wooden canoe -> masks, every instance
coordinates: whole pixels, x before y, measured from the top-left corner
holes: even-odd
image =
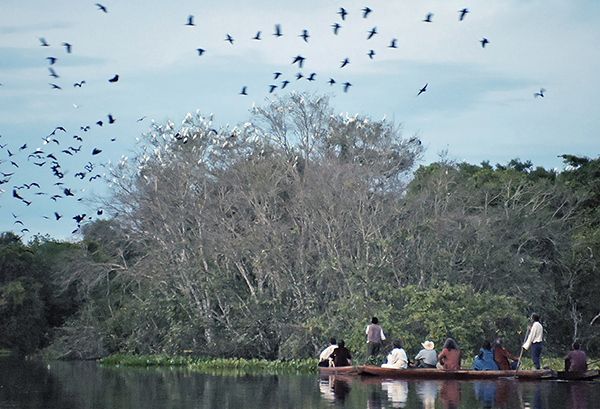
[[[410,369],[400,369],[384,368],[377,366],[368,365],[366,366],[357,366],[360,374],[391,378],[414,379],[452,379],[456,380],[489,379],[512,378],[527,380],[558,379],[557,371],[547,370],[520,370],[516,372],[513,370],[493,370],[485,371],[463,370],[447,370],[418,368]]]
[[[557,379],[564,380],[592,380],[600,377],[600,370],[589,370],[582,372],[567,372],[561,371],[555,372]]]
[[[357,367],[353,366],[345,366],[343,367],[318,367],[318,372],[320,376],[341,375],[358,375],[359,371]]]

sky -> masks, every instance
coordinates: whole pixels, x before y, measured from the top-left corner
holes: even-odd
[[[0,10],[0,232],[13,231],[26,241],[38,234],[61,240],[78,240],[76,216],[88,221],[106,217],[94,200],[110,193],[106,167],[134,154],[138,138],[155,123],[181,123],[187,113],[212,114],[214,126],[234,126],[248,121],[253,103],[260,106],[291,91],[330,95],[335,113],[357,114],[398,124],[406,137],[418,136],[426,150],[419,162],[424,166],[443,158],[460,162],[504,164],[515,158],[561,172],[564,167],[562,153],[596,158],[600,150],[600,100],[600,2],[596,0],[301,0],[222,0],[218,1],[160,0],[2,0]],[[293,62],[296,56],[304,57],[303,67]],[[273,35],[278,25],[283,36]],[[336,35],[332,25],[341,25]],[[459,20],[463,9],[469,11]],[[341,7],[347,12],[342,20]]]

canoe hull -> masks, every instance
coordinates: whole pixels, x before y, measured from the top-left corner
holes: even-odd
[[[524,370],[516,372],[512,370],[483,371],[463,370],[447,370],[418,368],[410,369],[394,369],[368,365],[366,366],[357,366],[360,374],[391,378],[412,379],[452,379],[456,380],[487,379],[516,378],[521,379],[555,379],[557,376],[555,371],[549,370]]]
[[[319,375],[323,376],[340,375],[358,375],[359,371],[357,367],[351,366],[347,366],[343,367],[318,367],[318,371]]]

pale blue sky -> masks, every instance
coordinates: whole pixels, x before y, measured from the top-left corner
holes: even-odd
[[[0,188],[0,231],[29,229],[30,234],[40,233],[67,240],[75,226],[75,214],[95,215],[95,210],[85,206],[85,199],[106,189],[100,178],[89,183],[89,176],[104,173],[100,164],[130,155],[138,136],[149,129],[152,120],[180,122],[188,112],[213,113],[215,125],[234,125],[248,120],[251,106],[291,90],[333,94],[332,103],[336,111],[369,116],[402,124],[405,136],[418,135],[427,149],[421,163],[432,163],[444,149],[452,159],[478,164],[485,160],[504,164],[512,159],[530,160],[537,166],[562,169],[561,153],[595,157],[600,152],[598,87],[600,80],[600,2],[593,0],[516,0],[276,1],[105,0],[106,14],[89,1],[3,0],[0,9],[0,172],[15,173]],[[58,156],[65,185],[56,187],[49,162],[37,167],[28,156],[38,148]],[[13,187],[36,181],[42,186],[17,190],[31,205],[13,197]],[[59,125],[68,132],[56,131],[60,145],[42,141]],[[62,194],[68,186],[76,196],[50,200],[52,194]],[[306,57],[304,69],[290,63],[297,54]],[[305,77],[316,72],[316,81],[295,80],[300,71]],[[83,149],[73,156],[61,152],[69,146]],[[276,24],[280,24],[284,35],[278,38],[272,35]],[[349,12],[344,22],[337,13],[342,6]],[[459,22],[459,9],[468,8],[470,12]],[[366,5],[373,10],[365,20],[361,11]],[[331,26],[337,21],[342,27],[335,36]],[[368,31],[376,27],[378,34],[367,41]],[[186,26],[189,14],[194,16],[195,26]],[[280,88],[283,78],[291,82],[283,92]],[[417,91],[427,83],[427,91],[417,98]],[[121,79],[114,84],[107,81],[117,73]],[[431,24],[422,21],[428,13],[433,13]],[[308,29],[308,43],[298,36]],[[344,94],[342,82],[354,84]],[[397,39],[397,50],[388,47],[392,39]],[[229,33],[234,39],[233,46],[224,40]],[[83,181],[74,176],[79,172],[87,172]],[[279,86],[273,94],[268,93],[270,84]],[[62,42],[73,44],[69,55]],[[50,77],[49,67],[53,68],[59,78]],[[545,87],[544,98],[533,96]],[[331,77],[338,82],[332,87],[326,83]],[[484,37],[490,41],[484,49],[480,44]],[[109,113],[117,122],[107,125]],[[40,36],[51,45],[41,47]],[[261,30],[261,41],[251,39]],[[248,96],[238,94],[247,85]],[[47,57],[58,58],[52,67]],[[351,64],[339,68],[346,57]],[[97,147],[103,151],[97,155],[90,154]],[[80,89],[72,84],[86,80]],[[64,217],[56,222],[55,210]],[[52,90],[51,82],[63,88]],[[195,49],[206,49],[201,57]],[[273,72],[283,73],[276,81]],[[366,54],[374,49],[373,60]]]

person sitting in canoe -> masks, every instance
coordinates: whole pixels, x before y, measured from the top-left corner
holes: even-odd
[[[331,359],[333,360],[333,366],[338,367],[351,366],[351,361],[352,357],[350,351],[345,347],[345,343],[343,339],[338,342],[338,348],[334,349],[331,355]]]
[[[382,368],[387,368],[408,369],[408,360],[406,352],[403,348],[400,340],[397,339],[393,341],[393,348],[391,352],[387,356],[387,362],[381,365]]]
[[[472,366],[472,370],[476,370],[480,371],[487,370],[498,370],[499,368],[498,364],[494,361],[494,353],[492,349],[491,345],[489,341],[485,340],[479,352],[474,361]]]
[[[415,357],[415,367],[420,368],[435,368],[438,361],[438,355],[434,348],[434,342],[427,340],[422,343],[423,349],[421,349]]]
[[[330,337],[330,345],[324,349],[321,353],[319,357],[319,361],[318,366],[321,367],[329,367],[331,362],[330,357],[334,350],[338,347],[336,339],[332,337],[331,339]]]
[[[438,369],[459,370],[461,366],[461,352],[456,342],[453,338],[447,338],[443,346],[442,352],[438,356]]]
[[[574,372],[583,372],[587,370],[587,359],[586,355],[584,351],[580,350],[580,345],[577,341],[572,345],[573,349],[568,355],[564,357],[565,363],[565,371]]]
[[[502,345],[502,340],[503,339],[499,338],[495,340],[493,351],[494,353],[494,360],[498,366],[500,370],[516,370],[518,366],[519,362],[519,358],[514,356],[507,351]],[[514,361],[510,363],[509,359]]]

